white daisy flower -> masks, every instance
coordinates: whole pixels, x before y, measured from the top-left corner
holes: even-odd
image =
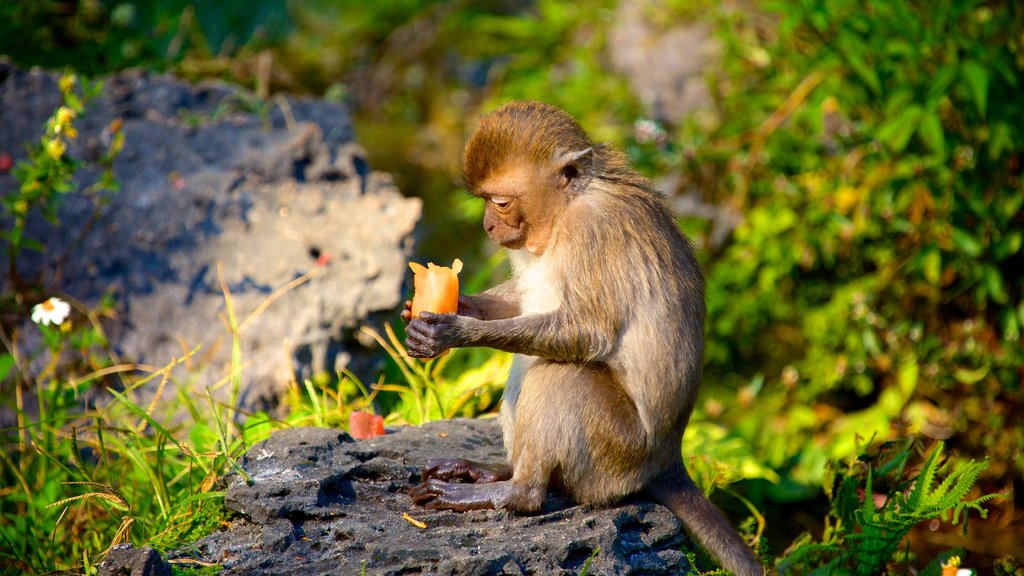
[[[66,320],[70,313],[70,305],[66,302],[56,297],[51,297],[45,301],[34,306],[32,311],[31,318],[33,322],[43,325],[60,325]]]

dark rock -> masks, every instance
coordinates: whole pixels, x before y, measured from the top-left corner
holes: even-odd
[[[497,422],[489,420],[455,420],[399,429],[385,436],[358,442],[337,430],[305,428],[281,431],[253,447],[240,461],[253,480],[251,484],[235,476],[226,496],[227,506],[243,515],[229,527],[170,554],[170,558],[222,563],[225,574],[360,574],[365,563],[366,574],[498,575],[503,574],[578,574],[597,548],[589,569],[589,574],[684,574],[691,570],[683,552],[688,543],[675,516],[665,508],[650,502],[634,501],[601,510],[578,506],[554,493],[542,513],[530,517],[502,511],[449,512],[414,508],[406,492],[418,479],[419,466],[431,458],[455,455],[492,463],[504,459]],[[428,525],[421,530],[402,517],[406,513]]]
[[[77,122],[80,135],[68,153],[77,158],[99,157],[112,120],[122,118],[126,145],[114,168],[123,189],[98,205],[83,192],[62,196],[58,226],[31,217],[26,235],[45,244],[46,254],[25,250],[18,261],[21,276],[94,307],[108,293],[116,297],[117,317],[108,321],[107,334],[117,352],[135,361],[161,366],[201,345],[190,361],[190,376],[200,385],[218,382],[230,373],[232,344],[222,283],[230,290],[238,323],[260,309],[240,334],[243,366],[241,400],[249,408],[272,408],[286,382],[345,368],[371,379],[382,364],[380,348],[358,333],[362,325],[376,326],[400,304],[414,228],[421,214],[421,200],[403,198],[387,175],[371,171],[360,148],[354,143],[350,116],[342,106],[309,99],[276,98],[262,105],[241,89],[219,83],[189,84],[167,75],[127,71],[105,78],[104,92]],[[24,71],[0,60],[0,151],[24,160],[26,143],[37,142],[47,118],[61,102],[55,73]],[[288,283],[310,272],[311,277],[261,310],[260,305]],[[0,173],[0,193],[18,185],[11,173]],[[79,179],[83,189],[97,177],[83,169]],[[8,270],[5,250],[0,251],[0,270]]]
[[[130,544],[120,544],[111,548],[98,569],[99,576],[172,576],[172,569],[169,563],[163,559],[157,551],[150,547],[137,548]]]

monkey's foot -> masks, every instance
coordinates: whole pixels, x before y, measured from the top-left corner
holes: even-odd
[[[510,466],[502,464],[490,465],[460,458],[430,459],[421,470],[421,483],[430,480],[440,480],[446,482],[457,481],[473,483],[490,483],[510,479],[512,474]]]
[[[486,484],[473,484],[451,483],[438,480],[429,480],[412,488],[409,493],[414,503],[425,508],[443,510],[463,511],[498,508],[507,501],[512,490],[511,482],[505,481]]]

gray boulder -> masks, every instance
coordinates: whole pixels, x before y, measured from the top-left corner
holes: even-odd
[[[75,158],[94,159],[104,149],[105,131],[115,118],[121,118],[127,141],[114,169],[123,189],[97,205],[86,194],[74,193],[63,198],[57,227],[38,218],[30,219],[27,235],[46,245],[46,253],[23,252],[17,264],[22,278],[43,282],[47,295],[60,292],[93,307],[108,293],[115,298],[117,315],[105,326],[115,350],[128,359],[160,367],[200,346],[184,368],[175,371],[176,379],[202,385],[219,382],[231,373],[232,336],[227,326],[224,286],[230,291],[238,323],[253,315],[239,335],[242,355],[242,403],[249,408],[272,408],[288,380],[346,368],[371,380],[381,364],[380,349],[359,336],[360,325],[376,325],[399,306],[421,200],[402,197],[388,175],[369,170],[363,151],[354,143],[350,117],[343,106],[309,99],[279,98],[261,104],[241,89],[220,83],[192,85],[167,75],[129,71],[105,78],[104,92],[77,125],[81,134],[69,152]],[[55,73],[20,70],[0,60],[0,151],[24,159],[24,144],[38,140],[46,120],[61,100]],[[18,186],[11,173],[0,173],[0,192]],[[96,178],[83,169],[80,177],[82,188]],[[308,276],[305,282],[279,294],[290,282]],[[0,258],[6,284],[6,250]]]
[[[226,506],[240,514],[230,527],[169,554],[173,562],[192,560],[222,564],[222,575],[259,573],[273,575],[362,574],[385,575],[410,574],[462,575],[579,574],[590,557],[589,574],[686,574],[692,570],[683,552],[689,545],[678,520],[668,509],[650,502],[634,501],[608,508],[594,509],[575,505],[555,494],[540,514],[528,516],[501,511],[449,512],[414,508],[406,491],[418,481],[418,468],[431,457],[458,456],[495,463],[503,458],[499,429],[494,420],[452,420],[401,428],[382,437],[356,442],[340,430],[303,428],[280,431],[251,449],[240,462],[253,479],[252,485],[235,476],[226,494]],[[403,517],[405,513],[427,526],[421,529]]]

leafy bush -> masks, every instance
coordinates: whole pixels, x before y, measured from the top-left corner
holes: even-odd
[[[951,438],[951,445],[971,454],[991,456],[994,474],[1024,471],[1023,432],[1005,419],[1022,405],[1024,299],[1024,193],[1020,179],[1024,136],[1024,110],[1013,102],[1024,80],[1024,9],[1017,2],[803,0],[767,6],[770,16],[730,13],[722,17],[722,37],[728,51],[718,80],[719,120],[711,129],[692,125],[679,132],[677,145],[688,152],[676,164],[708,198],[743,216],[726,246],[709,256],[707,380],[740,389],[739,404],[746,407],[758,392],[756,416],[742,408],[733,419],[774,467],[790,466],[794,477],[810,482],[819,479],[825,460],[852,454],[855,436],[911,429]]]

